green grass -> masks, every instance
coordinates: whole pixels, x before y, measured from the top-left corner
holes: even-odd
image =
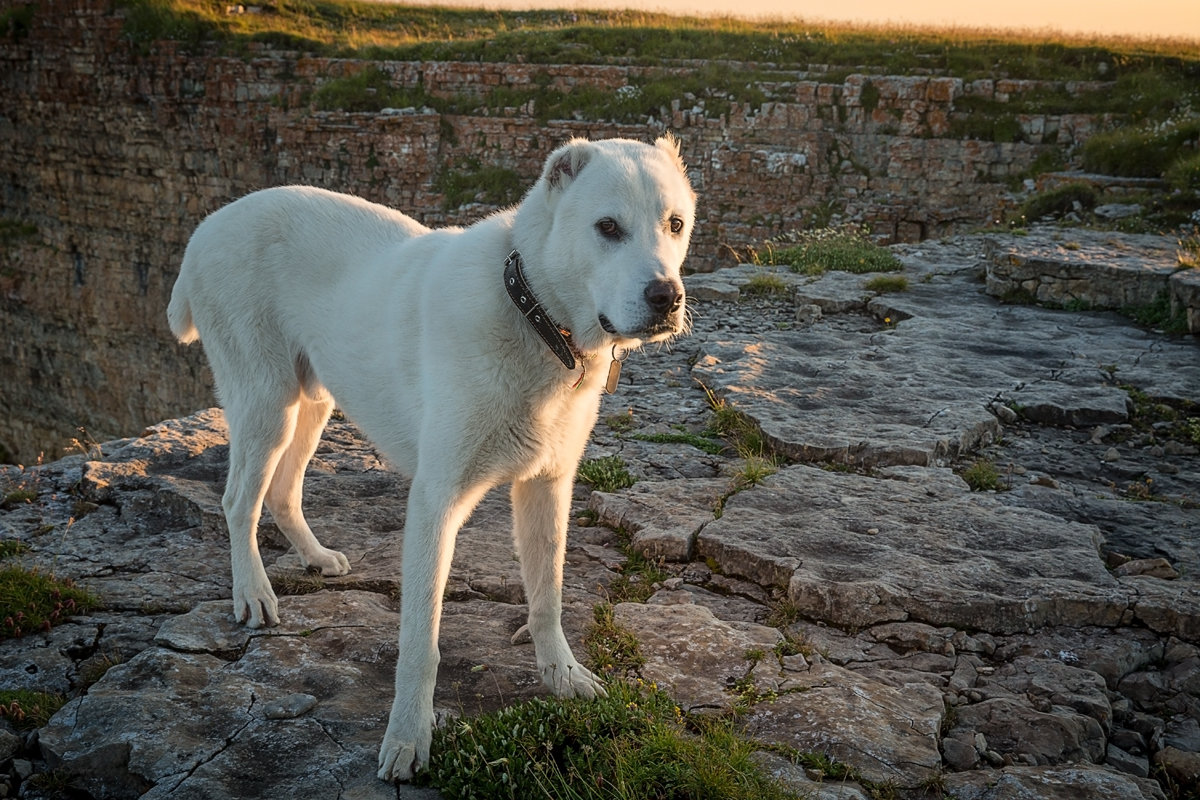
[[[854,25],[800,21],[746,21],[727,16],[701,17],[626,10],[537,10],[503,11],[332,0],[282,0],[259,14],[227,14],[221,0],[120,0],[126,14],[125,34],[136,46],[149,47],[156,39],[171,38],[190,47],[214,46],[235,53],[252,43],[289,47],[327,55],[418,60],[507,61],[520,52],[527,63],[626,63],[656,65],[665,60],[763,62],[789,69],[807,69],[810,64],[831,65],[834,78],[840,80],[838,67],[902,74],[915,70],[973,78],[1025,78],[1059,80],[1116,80],[1126,94],[1162,99],[1171,93],[1158,87],[1162,75],[1180,81],[1195,79],[1200,47],[1194,41],[1077,37],[979,30]]]
[[[1121,307],[1118,311],[1142,326],[1170,335],[1182,335],[1188,332],[1186,312],[1181,308],[1172,308],[1169,293],[1164,289],[1150,302],[1142,305]]]
[[[1190,417],[1183,421],[1182,428],[1182,436],[1193,445],[1200,445],[1200,417]]]
[[[637,480],[628,470],[622,459],[616,455],[594,459],[585,460],[580,464],[577,477],[579,481],[588,484],[595,490],[603,492],[613,492],[632,486]]]
[[[1084,169],[1110,175],[1137,177],[1163,177],[1175,163],[1195,155],[1195,143],[1200,137],[1200,115],[1163,122],[1153,122],[1138,126],[1118,128],[1114,130],[1095,134],[1084,143],[1080,155]]]
[[[257,13],[229,14],[224,0],[117,0],[125,15],[124,34],[133,47],[146,53],[168,38],[185,52],[252,56],[267,48],[349,59],[411,61],[509,62],[514,52],[533,68],[531,83],[486,87],[453,96],[434,96],[421,87],[390,87],[377,69],[367,78],[337,78],[311,96],[316,108],[371,111],[386,107],[426,106],[444,114],[503,114],[518,108],[540,121],[568,119],[638,122],[668,114],[675,100],[716,120],[738,104],[757,107],[768,101],[793,99],[796,77],[841,85],[849,75],[862,73],[950,75],[964,80],[1012,78],[1054,82],[1037,90],[1017,93],[1007,99],[969,95],[956,99],[951,136],[1008,142],[1026,139],[1018,120],[1020,114],[1120,113],[1137,122],[1163,120],[1200,102],[1200,45],[1187,41],[1070,37],[973,30],[742,20],[727,16],[682,16],[627,10],[535,10],[505,11],[336,0],[282,0]],[[616,91],[584,82],[565,87],[545,65],[614,64],[646,67]],[[885,102],[880,87],[868,80],[859,97],[866,110]],[[1068,91],[1069,81],[1104,81],[1093,91]]]
[[[618,547],[625,557],[625,561],[619,568],[620,575],[610,585],[607,591],[608,599],[610,603],[633,602],[645,602],[655,591],[654,586],[670,577],[661,567],[660,563],[648,558],[646,554],[635,549],[632,542],[632,536],[625,528],[617,528]]]
[[[593,622],[585,633],[583,642],[589,668],[595,673],[608,676],[636,678],[646,662],[636,637],[632,632],[616,623],[613,604],[605,602],[593,607]]]
[[[0,540],[0,559],[8,558],[28,551],[29,547],[19,540]]]
[[[1193,445],[1200,445],[1200,405],[1194,402],[1176,402],[1172,404],[1152,397],[1131,384],[1122,383],[1117,386],[1128,394],[1133,408],[1130,420],[1134,430],[1141,434],[1149,436],[1151,441],[1160,442],[1171,440],[1176,440]]]
[[[446,796],[464,800],[643,800],[647,798],[713,800],[784,800],[798,797],[765,775],[752,758],[756,748],[738,734],[728,720],[693,719],[683,714],[670,697],[655,688],[620,682],[609,684],[607,697],[589,701],[538,698],[485,715],[457,721],[435,732],[431,764],[424,780]]]
[[[718,398],[709,388],[704,387],[711,411],[711,415],[706,433],[723,439],[742,458],[769,456],[769,449],[761,430],[753,420],[743,412],[736,409],[723,398]]]
[[[757,485],[776,472],[785,459],[771,447],[761,429],[748,415],[734,408],[722,398],[718,398],[709,388],[704,387],[712,412],[707,433],[724,439],[728,445],[743,461],[733,469],[729,490],[718,499],[713,509],[714,516],[719,519],[723,514],[725,504],[730,497],[744,490]]]
[[[615,91],[583,83],[576,84],[568,90],[552,87],[550,73],[538,73],[534,86],[517,88],[497,87],[491,90],[482,101],[467,97],[458,97],[452,109],[460,114],[483,106],[493,113],[524,107],[535,118],[544,123],[552,119],[610,120],[617,122],[637,122],[651,116],[660,116],[669,112],[672,101],[689,96],[713,118],[728,112],[734,102],[758,105],[775,96],[762,87],[781,78],[776,74],[756,69],[710,64],[683,73],[675,69],[649,69]]]
[[[879,275],[866,281],[863,286],[866,290],[881,293],[899,293],[909,291],[909,282],[908,278],[902,275]]]
[[[995,491],[1006,488],[1001,479],[1000,473],[993,462],[987,459],[978,459],[961,472],[961,476],[972,491]]]
[[[1194,79],[1187,77],[1187,71],[1146,67],[1117,74],[1115,82],[1106,82],[1089,91],[1069,90],[1065,83],[1051,84],[1001,100],[985,95],[968,95],[957,99],[954,104],[955,116],[951,121],[951,136],[1002,142],[1024,141],[1033,144],[1055,143],[1056,134],[1029,135],[1021,127],[1019,117],[1024,114],[1103,114],[1118,109],[1136,123],[1148,120],[1161,120],[1174,113],[1180,113],[1191,106],[1186,98],[1195,98],[1197,93]]]
[[[870,241],[865,232],[855,228],[824,228],[796,233],[792,237],[795,241],[781,247],[768,249],[767,263],[774,266],[785,266],[797,273],[815,276],[833,270],[855,273],[867,273],[899,271],[903,268],[902,264],[889,250]]]
[[[477,159],[467,158],[459,168],[446,167],[440,171],[434,182],[434,188],[444,194],[443,207],[448,210],[473,202],[504,206],[510,205],[520,200],[525,187],[525,179],[514,170],[502,166],[482,165]]]
[[[38,631],[45,631],[62,622],[72,615],[85,613],[99,606],[99,600],[89,593],[76,587],[72,582],[44,575],[37,571],[11,565],[0,567],[0,641]]]
[[[421,88],[407,88],[396,86],[388,73],[375,66],[368,66],[355,74],[327,81],[314,91],[310,99],[311,104],[318,110],[340,110],[350,112],[378,112],[385,108],[423,107],[437,102]]]
[[[778,461],[772,456],[750,455],[746,457],[741,465],[735,470],[733,478],[733,488],[738,491],[761,484],[765,479],[778,471]]]
[[[788,284],[781,277],[771,272],[760,272],[751,276],[749,280],[740,289],[742,294],[753,296],[767,296],[786,295],[789,290]]]
[[[37,491],[29,488],[17,487],[6,491],[0,501],[0,509],[5,510],[10,510],[19,506],[33,503],[37,498]]]
[[[66,698],[61,695],[27,690],[0,690],[0,719],[7,719],[10,724],[18,730],[29,731],[45,726],[49,720],[66,702]]]
[[[7,39],[17,41],[26,37],[32,24],[34,8],[33,4],[29,3],[14,7],[0,13],[0,40]]]
[[[636,424],[631,407],[625,411],[607,416],[604,421],[607,427],[614,432],[619,434],[623,433],[627,433],[633,429]]]
[[[718,455],[726,450],[726,445],[719,441],[708,436],[686,432],[677,433],[661,433],[647,434],[633,433],[630,438],[648,442],[664,444],[673,443],[689,445],[711,455]]]
[[[1091,185],[1079,182],[1072,182],[1031,196],[1022,205],[1021,214],[1025,219],[1034,221],[1049,216],[1058,217],[1076,210],[1076,203],[1081,211],[1089,211],[1097,205],[1097,192]]]
[[[1170,163],[1162,175],[1174,190],[1194,197],[1200,193],[1200,152],[1194,152],[1190,154],[1182,153]]]

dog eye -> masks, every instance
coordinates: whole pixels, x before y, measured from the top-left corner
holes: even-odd
[[[672,234],[678,234],[683,230],[684,224],[683,220],[677,216],[672,216],[669,220],[669,227]]]
[[[610,218],[605,218],[600,220],[596,223],[596,227],[600,234],[608,239],[615,240],[620,239],[622,231],[620,227],[616,221]]]

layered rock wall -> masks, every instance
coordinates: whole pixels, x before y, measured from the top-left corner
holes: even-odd
[[[529,184],[550,148],[571,136],[648,138],[668,129],[677,135],[702,200],[690,268],[713,270],[725,245],[741,246],[832,215],[869,224],[881,238],[910,241],[988,222],[1006,203],[1006,182],[1026,172],[1039,152],[1075,144],[1104,120],[1072,115],[1011,115],[1018,129],[1010,143],[960,138],[963,98],[981,96],[1002,102],[1045,87],[1029,81],[848,75],[770,69],[762,104],[717,103],[684,95],[654,117],[633,123],[541,118],[533,105],[450,114],[422,107],[385,113],[316,112],[305,99],[315,86],[363,68],[364,63],[253,49],[240,56],[197,55],[167,41],[141,47],[123,35],[124,13],[106,0],[46,0],[33,7],[31,20],[6,32],[0,51],[0,219],[30,225],[0,239],[0,460],[58,456],[71,437],[107,439],[212,403],[209,378],[198,347],[186,352],[174,344],[164,321],[165,306],[188,237],[202,216],[254,188],[296,182],[353,192],[404,210],[430,225],[472,221],[492,208],[476,202],[450,209],[438,178],[496,165]],[[639,83],[650,67],[384,61],[397,86],[419,87],[436,99],[482,96],[492,89],[547,86],[562,93],[584,85],[614,92]],[[654,70],[658,77],[695,73],[700,65],[683,63]],[[1095,91],[1095,85],[1077,85],[1067,91]],[[6,0],[0,10],[22,8]]]

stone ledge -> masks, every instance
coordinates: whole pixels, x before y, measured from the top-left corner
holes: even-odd
[[[994,236],[987,239],[986,292],[992,296],[1002,298],[1027,298],[1044,305],[1081,306],[1098,310],[1109,310],[1148,305],[1157,301],[1165,294],[1170,300],[1172,312],[1181,311],[1186,315],[1189,333],[1200,333],[1200,272],[1180,266],[1174,237],[1146,234],[1124,234],[1116,232],[1053,228],[1036,230],[1027,236]]]

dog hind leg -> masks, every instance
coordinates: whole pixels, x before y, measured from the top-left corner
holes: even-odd
[[[544,683],[559,697],[593,697],[606,694],[599,679],[577,661],[564,635],[561,623],[563,566],[565,554],[567,518],[572,486],[571,478],[538,476],[512,485],[513,531],[529,606],[528,629],[534,643],[538,668]]]
[[[257,529],[265,496],[278,463],[288,448],[296,428],[298,406],[296,402],[273,402],[271,393],[240,392],[236,397],[226,398],[225,411],[230,437],[229,471],[222,503],[229,532],[233,580],[234,619],[252,628],[276,625],[279,621],[277,600],[265,571],[257,543]]]
[[[307,523],[302,510],[303,484],[306,467],[316,449],[323,429],[333,408],[333,401],[326,395],[320,400],[310,399],[311,395],[306,391],[300,399],[296,409],[294,428],[290,443],[278,461],[265,496],[265,502],[279,528],[297,551],[305,568],[317,569],[325,576],[337,576],[346,574],[351,570],[347,557],[340,552],[324,547],[315,536]]]

